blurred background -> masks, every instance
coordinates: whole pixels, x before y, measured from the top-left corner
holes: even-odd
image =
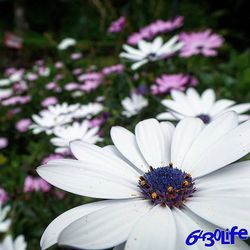
[[[107,36],[107,28],[112,21],[123,15],[127,17],[128,23],[126,27],[128,32],[135,31],[156,19],[168,19],[174,15],[185,15],[185,30],[198,29],[206,26],[216,30],[220,30],[225,37],[233,46],[239,50],[243,50],[247,48],[250,42],[248,25],[250,21],[250,16],[248,12],[250,5],[249,1],[243,0],[223,0],[219,1],[201,0],[194,1],[188,0],[165,1],[137,0],[132,1],[122,0],[111,1],[91,0],[56,0],[52,1],[48,0],[38,0],[34,1],[30,0],[0,0],[0,38],[3,42],[6,32],[13,32],[23,38],[23,49],[18,52],[12,49],[7,49],[2,41],[0,51],[0,68],[7,64],[29,64],[30,61],[45,56],[53,56],[55,52],[57,43],[61,39],[67,37],[75,37],[79,42],[79,46],[87,52],[89,57],[96,57],[97,51],[99,58],[108,58],[112,61],[110,54],[113,50],[114,44],[117,44],[117,37]]]
[[[105,118],[101,128],[101,134],[104,140],[100,145],[110,144],[109,130],[111,126],[118,124],[133,130],[135,124],[142,119],[154,116],[164,110],[159,104],[163,96],[156,97],[147,92],[159,74],[180,72],[195,76],[199,82],[197,89],[202,91],[207,88],[214,88],[218,98],[229,98],[241,103],[250,101],[250,40],[249,31],[250,17],[249,13],[250,1],[244,0],[172,0],[71,0],[0,0],[0,79],[9,77],[8,69],[16,71],[21,68],[24,75],[35,72],[37,79],[22,79],[29,87],[23,91],[33,99],[27,104],[21,107],[15,106],[0,106],[0,137],[7,137],[9,145],[0,150],[0,188],[4,189],[9,196],[5,203],[11,206],[10,216],[12,223],[8,232],[14,237],[23,233],[28,244],[27,249],[34,250],[39,249],[39,240],[45,228],[56,216],[73,207],[94,200],[89,198],[83,198],[75,195],[62,193],[58,190],[35,192],[25,191],[24,187],[28,176],[38,177],[35,170],[44,159],[54,152],[54,148],[50,143],[51,136],[42,133],[35,136],[28,128],[25,132],[17,129],[17,122],[24,118],[30,121],[33,114],[39,113],[44,107],[41,103],[48,97],[55,96],[59,103],[65,102],[72,103],[87,103],[95,101],[100,96],[105,96],[104,109],[100,116]],[[122,74],[106,77],[102,85],[92,92],[74,96],[68,91],[56,91],[64,88],[66,84],[77,80],[72,71],[80,68],[83,72],[101,71],[103,67],[120,63],[119,54],[129,35],[143,27],[158,19],[168,20],[176,16],[184,16],[184,24],[180,31],[197,31],[211,29],[223,37],[225,41],[217,56],[212,58],[205,57],[175,58],[168,61],[146,66],[143,71],[136,73],[132,72],[128,66]],[[122,111],[121,100],[129,95],[131,91],[140,87],[144,90],[143,94],[150,100],[150,107],[134,118],[128,119],[121,115]],[[107,32],[111,23],[121,16],[126,16],[126,23],[124,31],[117,33]],[[73,38],[77,41],[77,46],[59,52],[58,45],[63,39],[68,37]],[[54,81],[58,83],[58,89],[52,90],[44,88]],[[48,75],[36,73],[39,66],[42,71],[49,69]],[[80,55],[80,59],[71,59],[74,53]],[[0,234],[0,241],[5,236]]]

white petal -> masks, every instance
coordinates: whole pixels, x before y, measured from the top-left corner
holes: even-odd
[[[40,245],[42,249],[46,249],[53,245],[57,243],[57,240],[61,232],[69,225],[73,222],[86,215],[103,208],[109,205],[116,203],[115,201],[102,201],[98,202],[95,202],[88,204],[76,207],[67,211],[59,216],[51,222],[44,232],[41,239],[40,244]]]
[[[238,116],[239,122],[243,122],[249,120],[250,120],[250,115],[240,115]]]
[[[143,56],[134,54],[130,54],[124,52],[120,53],[119,57],[120,56],[121,58],[125,58],[133,61],[139,61],[143,59],[145,57]]]
[[[140,150],[145,159],[149,165],[155,168],[164,166],[164,161],[165,163],[166,159],[164,159],[165,154],[164,151],[165,150],[164,145],[165,147],[163,135],[160,125],[158,121],[154,119],[148,119],[143,121],[142,121],[137,124],[135,130],[136,140]]]
[[[85,163],[97,166],[99,165],[102,168],[108,169],[111,166],[116,169],[111,170],[114,172],[119,173],[127,172],[127,176],[129,175],[133,179],[135,176],[138,177],[138,173],[128,164],[112,153],[102,149],[102,148],[95,145],[86,143],[81,141],[75,141],[70,144],[70,148],[74,156],[81,161]]]
[[[0,245],[0,250],[13,250],[13,240],[11,236],[9,235],[7,235],[4,239],[2,243]]]
[[[116,156],[129,164],[131,164],[131,162],[123,156],[117,148],[113,145],[106,145],[108,146],[104,146],[103,149],[111,153],[116,155]]]
[[[142,56],[143,58],[144,54],[142,51],[141,51],[132,47],[127,45],[123,45],[123,49],[127,51],[129,54],[133,54],[138,56]]]
[[[162,113],[157,116],[157,119],[165,119],[166,117],[166,120],[180,120],[186,117],[187,116],[171,111],[170,112],[172,113],[165,112],[167,113]]]
[[[163,43],[163,39],[160,37],[156,37],[153,42],[152,45],[151,52],[154,53],[158,51],[162,45]]]
[[[174,132],[175,128],[173,124],[169,122],[161,122],[160,124],[162,131],[164,139],[164,149],[165,147],[163,154],[164,152],[164,154],[163,158],[165,159],[164,166],[166,166],[170,163],[171,155],[171,145],[172,139]]]
[[[26,250],[27,246],[27,243],[26,243],[23,235],[20,235],[15,239],[14,244],[14,248],[12,249],[17,250]]]
[[[181,168],[184,158],[188,152],[193,143],[203,128],[204,124],[200,119],[196,118],[186,118],[182,120],[181,120],[176,127],[173,137],[172,141],[171,150],[171,164],[172,162],[175,167]]]
[[[249,212],[250,208],[250,198],[246,199],[245,197],[233,197],[215,196],[199,197],[194,195],[191,199],[190,197],[186,203],[186,206],[199,216],[208,221],[220,227],[225,229],[227,228],[231,228],[236,225],[240,228],[246,228],[250,233],[250,224],[249,226],[250,214]]]
[[[165,43],[164,43],[162,47],[158,50],[157,55],[167,54],[174,53],[175,51],[180,49],[180,47],[182,46],[181,44],[182,43],[177,44],[175,43],[177,43],[178,39],[178,36],[173,36],[172,38]],[[176,47],[175,44],[177,45]]]
[[[229,100],[225,99],[221,99],[221,100],[216,101],[210,110],[209,113],[212,116],[214,116],[220,113],[226,109],[234,104],[236,102]]]
[[[102,168],[98,165],[91,165],[85,164],[80,161],[68,159],[59,160],[51,161],[47,164],[39,167],[37,171],[40,176],[48,182],[57,187],[67,191],[75,194],[97,198],[109,199],[131,198],[135,197],[140,196],[137,186],[138,178],[130,179],[128,175],[120,169],[118,167],[118,174],[116,169],[117,165],[110,166],[106,166],[104,161]]]
[[[202,155],[206,154],[207,150],[212,146],[223,136],[238,125],[237,115],[233,112],[229,112],[227,113],[220,116],[220,117],[213,121],[205,127],[191,147],[184,160],[182,166],[185,171],[191,172],[193,177],[195,177],[196,172],[196,168],[200,167],[200,168],[204,169],[204,166],[199,165],[197,164],[199,161]]]
[[[151,43],[149,43],[143,40],[140,40],[138,43],[138,48],[142,51],[143,51],[144,54],[147,54],[151,52]]]
[[[188,101],[191,106],[195,111],[195,112],[197,115],[202,114],[203,111],[202,106],[201,98],[197,91],[193,88],[189,88],[186,93]]]
[[[129,234],[132,228],[135,224],[138,219],[151,209],[152,205],[148,201],[142,200],[135,200],[131,201],[120,201],[119,204],[115,204],[102,209],[85,216],[69,225],[61,234],[58,241],[60,245],[65,245],[83,249],[104,249],[116,246],[123,242],[127,240]]]
[[[213,105],[215,101],[215,94],[214,90],[210,89],[208,89],[202,93],[201,99],[203,106],[203,114],[205,114],[209,113],[209,112]]]
[[[112,127],[111,132],[111,136],[112,140],[116,147],[124,157],[128,159],[132,164],[140,169],[145,172],[148,170],[148,165],[142,155],[140,151],[136,142],[136,139],[133,133],[126,129],[122,127]]]
[[[157,119],[160,120],[177,120],[177,119],[172,113],[164,112],[165,113],[161,113],[156,116]]]
[[[244,113],[248,111],[249,111],[250,107],[250,104],[248,103],[244,103],[246,104],[241,104],[235,105],[229,108],[228,110],[234,111],[239,114]]]
[[[174,249],[182,250],[187,249],[186,240],[189,234],[194,231],[200,229],[200,226],[192,219],[188,216],[186,215],[185,210],[181,210],[177,208],[173,208],[172,211],[174,217],[177,230],[177,241],[176,248]],[[201,241],[198,241],[195,245],[189,246],[188,245],[188,249],[195,250],[199,250],[204,249],[204,244],[203,242],[203,246]]]
[[[155,206],[157,207],[152,208],[149,212],[142,217],[138,221],[129,235],[125,248],[127,250],[139,250],[137,249],[150,250],[155,249],[157,250],[166,249],[166,245],[168,250],[176,250],[176,228],[173,216],[171,210],[167,207]]]
[[[183,106],[184,107],[185,107],[189,110],[193,110],[193,114],[198,114],[200,113],[196,111],[195,107],[192,106],[188,97],[190,96],[184,94],[183,92],[176,90],[172,90],[171,92],[171,96],[175,102]],[[192,92],[193,91],[191,90],[196,91],[191,88],[187,91],[191,92],[190,91]],[[198,104],[195,105],[199,107],[201,106],[199,102]]]
[[[139,61],[131,65],[131,69],[134,70],[138,69],[140,67],[148,62],[148,59],[144,59],[144,60]]]
[[[186,116],[195,116],[197,115],[194,110],[190,108],[190,106],[185,105],[182,103],[177,102],[172,100],[162,100],[162,102],[161,102],[163,105],[171,110],[175,111],[174,112],[182,114]]]
[[[195,184],[197,191],[195,192],[195,196],[203,197],[206,196],[221,196],[228,197],[228,196],[232,198],[238,196],[244,197],[250,199],[250,193],[245,191],[250,189],[250,161],[244,161],[242,162],[235,163],[212,173],[204,176],[195,180]]]
[[[200,155],[198,160],[192,165],[193,171],[192,170],[193,177],[197,177],[202,176],[209,173],[221,168],[241,158],[250,152],[250,121],[248,121],[231,130],[219,139],[201,155]]]

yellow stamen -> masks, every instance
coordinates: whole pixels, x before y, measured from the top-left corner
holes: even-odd
[[[171,186],[170,185],[167,189],[167,190],[169,193],[173,192],[173,187]]]
[[[144,186],[146,183],[143,179],[140,183],[141,186]]]
[[[189,185],[189,181],[185,180],[183,183],[183,187],[187,187]]]
[[[152,199],[156,199],[157,197],[157,193],[155,192],[154,191],[151,195]]]

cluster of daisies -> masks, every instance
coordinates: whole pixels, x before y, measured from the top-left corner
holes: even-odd
[[[33,129],[33,133],[36,134],[43,132],[50,135],[54,135],[50,142],[56,147],[54,152],[65,154],[69,153],[69,143],[73,140],[83,140],[90,143],[96,143],[102,140],[100,133],[100,125],[105,121],[104,117],[93,119],[92,118],[103,110],[103,105],[97,102],[95,103],[89,103],[85,105],[75,104],[70,105],[66,103],[61,104],[51,105],[45,110],[40,111],[39,115],[34,115],[32,116],[34,123],[31,124],[30,128]]]
[[[31,69],[17,68],[7,68],[0,82],[0,111],[3,109],[5,121],[13,121],[15,130],[28,140],[32,138],[39,141],[39,135],[46,139],[49,153],[39,160],[42,164],[37,169],[24,174],[22,193],[49,193],[62,200],[68,192],[82,196],[102,200],[76,207],[62,214],[51,222],[44,232],[40,243],[43,250],[56,244],[81,249],[105,249],[112,248],[116,250],[163,249],[175,250],[186,249],[185,238],[194,230],[212,231],[216,228],[226,229],[236,225],[250,230],[248,223],[250,204],[248,194],[250,180],[249,161],[235,162],[250,153],[250,103],[237,104],[234,100],[216,98],[216,92],[212,89],[207,89],[200,94],[195,88],[199,82],[198,78],[191,73],[169,73],[166,68],[165,73],[152,77],[155,81],[142,84],[151,68],[141,67],[146,64],[164,66],[175,56],[183,61],[192,56],[217,56],[217,49],[223,45],[223,38],[209,29],[196,32],[181,32],[172,36],[167,40],[161,36],[180,28],[183,24],[183,16],[168,20],[157,20],[129,36],[120,54],[121,62],[101,68],[92,65],[83,69],[84,54],[77,48],[78,42],[72,38],[65,38],[56,47],[64,59],[48,63],[42,60],[36,61]],[[14,202],[12,196],[0,185],[0,233],[5,234],[0,249],[9,250],[25,250],[27,245],[22,235],[12,239],[11,208],[6,204]],[[112,34],[124,31],[127,19],[123,16],[111,24],[107,31]],[[0,130],[0,148],[3,153],[15,144],[11,137]],[[123,121],[127,124],[133,124],[134,132],[117,125],[117,121]],[[238,240],[232,249],[249,249],[246,244]],[[160,112],[152,113],[150,109],[157,99]],[[215,249],[229,249],[228,247],[217,244]],[[199,242],[196,249],[203,249],[203,244]],[[147,114],[147,119],[142,115],[145,110]],[[122,80],[127,82],[121,88]]]

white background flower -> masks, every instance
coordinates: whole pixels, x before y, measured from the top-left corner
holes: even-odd
[[[64,50],[70,47],[75,45],[76,44],[76,40],[72,38],[66,38],[62,40],[58,45],[58,49],[60,50]]]
[[[161,37],[157,37],[151,42],[143,41],[145,40],[140,40],[138,43],[138,49],[136,49],[128,45],[123,45],[123,49],[126,51],[119,54],[121,58],[125,58],[134,62],[131,67],[134,70],[138,69],[138,68],[147,63],[150,61],[156,61],[167,57],[173,54],[181,49],[183,45],[181,42],[178,42],[178,36],[173,36],[170,40],[163,44],[163,40]]]
[[[10,226],[11,222],[11,220],[10,219],[6,219],[6,217],[10,210],[10,207],[8,206],[2,207],[2,205],[0,202],[0,233],[2,233],[7,232]]]
[[[0,250],[26,250],[27,244],[25,241],[24,236],[22,235],[19,236],[13,241],[12,237],[9,235],[5,237],[2,243],[0,243]]]
[[[114,146],[101,147],[77,141],[71,144],[71,150],[77,160],[69,159],[52,161],[38,168],[39,175],[52,184],[67,191],[80,195],[103,199],[107,200],[76,207],[66,212],[54,220],[45,231],[41,240],[42,250],[56,243],[83,249],[103,249],[113,247],[125,242],[125,249],[160,250],[164,249],[175,250],[186,249],[185,241],[188,235],[195,230],[201,229],[208,233],[218,227],[223,229],[232,227],[236,225],[249,231],[250,209],[249,189],[250,185],[250,161],[234,162],[250,152],[250,120],[238,126],[238,116],[232,111],[224,114],[206,126],[199,118],[187,118],[179,122],[175,128],[169,121],[160,123],[154,119],[145,120],[137,124],[134,134],[122,127],[114,127],[111,131],[111,136]],[[162,184],[164,188],[164,196],[169,198],[174,189],[175,194],[171,199],[174,203],[172,207],[162,205],[163,198],[153,195],[158,189],[152,190],[154,184],[160,189]],[[234,246],[215,244],[214,249],[226,250],[231,249],[243,250],[250,248],[244,243],[237,240]],[[176,183],[183,179],[181,188],[177,191],[178,185],[170,192],[167,188],[171,178],[175,178]],[[177,203],[180,193],[195,185],[195,190],[190,197],[186,196]],[[198,241],[194,249],[204,249],[204,242]],[[165,179],[157,175],[158,171],[166,171]],[[145,184],[146,189],[151,198],[149,200],[142,191]],[[143,185],[141,177],[147,180]],[[177,171],[177,175],[172,175],[173,171]]]
[[[50,105],[47,110],[42,110],[37,116],[36,114],[32,116],[34,123],[30,127],[33,131],[34,135],[41,132],[45,132],[48,134],[52,134],[55,128],[63,126],[71,122],[75,119],[84,118],[90,118],[103,110],[103,105],[99,103],[89,103],[84,105],[76,104],[70,104],[64,103],[62,104]]]
[[[68,123],[72,121],[74,116],[74,114],[79,108],[79,104],[76,104],[70,105],[66,103],[62,103],[64,104],[50,105],[47,110],[44,110],[39,113],[39,115],[33,115],[32,118],[35,122],[29,128],[33,129],[33,133],[36,134],[41,132],[45,132],[48,134],[52,134],[53,130],[57,127],[59,127]]]
[[[97,127],[91,128],[89,123],[90,122],[86,120],[81,123],[75,122],[71,125],[67,125],[69,126],[55,128],[54,133],[55,137],[52,138],[51,141],[52,144],[57,147],[55,151],[55,152],[59,153],[63,153],[69,150],[69,143],[72,141],[77,140],[77,139],[88,143],[92,143],[94,144],[103,140],[102,139],[98,134],[99,130],[99,127]]]
[[[2,87],[3,86],[7,86],[11,84],[11,81],[7,78],[3,79],[0,79],[0,86]]]
[[[172,100],[167,99],[160,102],[167,108],[167,112],[162,113],[157,116],[157,119],[162,120],[180,120],[186,117],[199,117],[205,121],[209,122],[217,117],[223,113],[229,111],[233,111],[239,114],[239,120],[240,122],[248,120],[250,117],[250,115],[241,114],[250,110],[250,103],[238,104],[231,100],[225,99],[216,100],[216,96],[214,90],[210,89],[205,90],[200,96],[194,88],[190,88],[186,90],[186,94],[180,91],[172,90],[171,93]]]
[[[13,90],[11,89],[0,89],[0,100],[3,99],[10,97],[13,93]]]
[[[124,109],[125,110],[121,113],[125,116],[128,117],[128,118],[137,114],[144,108],[148,106],[148,100],[140,94],[134,93],[133,94],[132,92],[131,97],[126,97],[126,98],[121,101],[123,102],[121,102]]]
[[[74,118],[88,118],[88,119],[96,115],[102,111],[103,111],[104,106],[100,103],[92,102],[89,103],[84,105],[81,105],[76,111],[74,114]]]

